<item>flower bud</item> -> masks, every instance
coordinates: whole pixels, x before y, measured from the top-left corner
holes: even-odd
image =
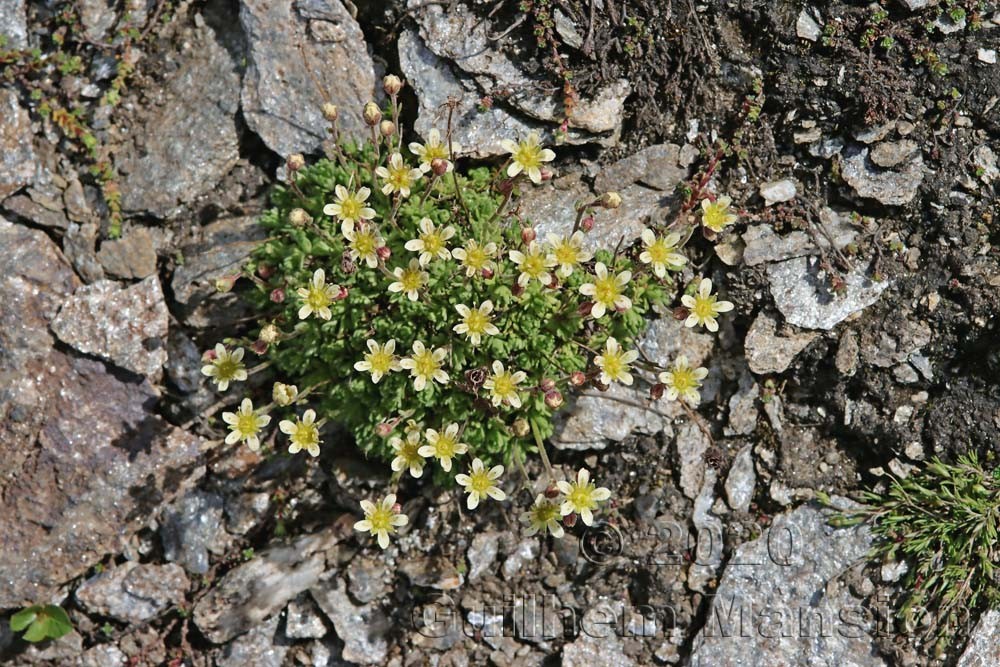
[[[550,378],[543,378],[539,384],[539,388],[544,392],[548,392],[553,390],[557,387],[555,381]]]
[[[672,315],[675,320],[681,321],[685,320],[689,316],[690,312],[687,307],[681,306],[675,307],[672,312]]]
[[[274,273],[274,269],[271,265],[264,263],[260,263],[257,268],[257,273],[261,278],[266,280],[271,277]]]
[[[622,203],[622,197],[616,192],[608,192],[603,194],[600,200],[600,205],[609,209],[616,209],[620,207]]]
[[[402,505],[399,503],[394,503],[392,507],[392,512],[396,514],[399,514],[402,510]]]
[[[520,297],[525,292],[525,287],[518,282],[515,282],[511,289],[512,295],[515,297]]]
[[[275,303],[283,303],[285,299],[285,290],[282,288],[275,288],[270,294],[270,300]]]
[[[403,86],[403,83],[399,77],[390,73],[383,78],[383,89],[387,95],[392,96],[397,95]]]
[[[513,179],[507,178],[501,181],[497,186],[497,189],[500,194],[504,196],[508,196],[513,191],[514,183]]]
[[[545,404],[551,409],[557,409],[563,405],[564,401],[563,395],[557,390],[547,391],[545,395]]]
[[[322,105],[322,112],[324,119],[331,123],[337,120],[339,114],[338,107],[334,104],[330,103],[326,103]]]
[[[302,154],[296,153],[288,156],[286,164],[288,171],[295,172],[301,170],[305,165],[305,159]]]
[[[589,232],[593,229],[595,222],[595,218],[591,215],[586,215],[581,221],[581,229],[585,232]]]
[[[211,362],[217,358],[214,348],[205,351],[202,356],[203,362]]]
[[[346,299],[349,295],[349,289],[344,286],[338,286],[339,290],[335,300],[342,300]]]
[[[380,134],[384,137],[390,137],[394,135],[396,130],[395,124],[390,120],[384,120],[379,124],[379,128]]]
[[[448,161],[442,158],[434,158],[431,162],[431,170],[435,176],[441,176],[447,173],[449,164]]]
[[[272,400],[279,406],[286,407],[294,402],[298,396],[297,386],[293,385],[289,385],[279,382],[273,384],[272,395]]]
[[[364,106],[362,115],[365,123],[370,127],[374,127],[379,124],[382,118],[382,113],[377,104],[373,102],[369,102]]]
[[[301,228],[313,220],[303,208],[293,208],[289,214],[289,223],[295,227]]]
[[[552,180],[553,176],[553,172],[546,168],[542,167],[540,170],[540,178],[542,182],[546,182]]]
[[[563,517],[563,525],[570,528],[576,525],[578,514],[572,513]]]
[[[270,323],[261,328],[259,338],[266,343],[271,344],[276,342],[280,337],[281,333],[277,326],[272,323]]]
[[[253,352],[259,356],[266,354],[268,347],[268,343],[258,339],[251,344],[251,348]]]
[[[578,314],[582,317],[586,317],[590,316],[593,308],[593,302],[586,301],[580,304],[577,310]]]
[[[227,293],[231,291],[239,277],[239,275],[234,276],[227,276],[221,277],[215,280],[215,289],[221,293]]]
[[[571,374],[570,379],[570,384],[577,387],[581,386],[586,383],[587,379],[585,374],[580,371],[576,371]]]
[[[493,277],[494,273],[493,269],[489,268],[490,267],[486,267],[481,270],[481,276],[485,279],[489,279]]]
[[[663,383],[656,383],[651,387],[650,392],[650,398],[655,401],[660,399],[663,395],[666,387]]]
[[[523,227],[520,234],[521,236],[522,242],[526,245],[530,244],[532,241],[536,240],[537,236],[535,230],[531,227]]]
[[[592,382],[593,386],[599,391],[604,392],[608,391],[611,385],[601,382],[599,378],[595,378]]]
[[[526,437],[531,431],[529,423],[524,418],[519,418],[513,422],[512,427],[514,434],[518,437]]]
[[[387,422],[382,422],[377,425],[375,430],[377,435],[383,438],[387,437],[391,434],[394,429],[393,423]]]
[[[387,246],[382,246],[376,249],[376,255],[384,262],[388,260],[391,256],[391,249]]]
[[[558,497],[561,494],[557,486],[553,484],[551,484],[545,489],[544,494],[546,498],[551,499]]]

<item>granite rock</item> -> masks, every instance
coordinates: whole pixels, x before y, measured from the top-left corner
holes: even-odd
[[[190,583],[182,568],[173,564],[158,565],[154,564],[141,564],[130,561],[106,571],[85,581],[75,592],[76,599],[89,613],[112,617],[125,623],[136,624],[148,621],[167,609],[183,602]]]
[[[30,116],[27,110],[21,106],[16,90],[10,88],[0,88],[0,200],[31,183],[35,174],[34,164],[35,154],[32,145],[32,132]],[[1,19],[5,10],[0,10]]]
[[[842,295],[831,293],[826,272],[821,268],[819,259],[814,257],[800,257],[768,265],[767,276],[776,305],[788,323],[804,328],[829,330],[845,319],[875,303],[889,285],[888,281],[876,282],[870,279],[863,268],[856,267],[845,275],[845,290]]]

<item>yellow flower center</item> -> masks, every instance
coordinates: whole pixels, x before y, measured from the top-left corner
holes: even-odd
[[[532,515],[534,523],[539,526],[544,525],[553,520],[558,521],[561,517],[561,513],[558,506],[553,503],[546,502],[540,505],[536,505],[532,510]]]
[[[567,496],[567,500],[573,505],[576,510],[589,509],[593,509],[598,505],[592,498],[592,494],[595,488],[593,484],[582,485],[574,484],[571,493]]]
[[[725,225],[727,213],[727,208],[713,203],[706,208],[703,213],[703,218],[705,225],[712,229],[717,230]]]
[[[423,458],[419,454],[419,442],[413,442],[408,440],[403,443],[398,453],[398,455],[409,465],[422,462]]]
[[[647,248],[653,264],[664,264],[672,252],[674,248],[667,246],[662,240],[658,239]]]
[[[683,393],[687,391],[698,387],[698,380],[695,378],[693,370],[689,368],[682,369],[676,368],[672,372],[672,385],[679,393]]]
[[[438,231],[435,231],[430,233],[421,235],[420,238],[424,245],[424,251],[434,255],[440,252],[444,246],[444,241]]]
[[[558,264],[563,265],[571,265],[578,262],[579,254],[578,249],[569,243],[564,242],[554,247],[554,255]]]
[[[388,182],[395,190],[399,190],[405,187],[409,187],[411,183],[410,168],[404,165],[398,168],[391,167],[387,168],[389,173]]]
[[[615,301],[620,295],[620,291],[614,276],[608,275],[607,277],[595,279],[595,299],[606,306],[613,307]]]
[[[366,257],[375,253],[377,246],[376,238],[373,233],[365,231],[363,232],[358,232],[352,245],[358,254],[362,257]]]
[[[240,414],[236,423],[236,431],[245,436],[255,435],[259,431],[257,417],[251,412],[249,413],[242,413]]]
[[[484,249],[470,244],[470,246],[466,248],[466,257],[464,262],[466,266],[478,270],[483,268],[486,264],[488,260],[488,256]]]
[[[513,154],[513,160],[519,164],[525,169],[537,168],[542,164],[541,157],[541,147],[537,145],[525,142],[521,142],[518,146],[518,150]]]
[[[545,259],[543,255],[539,254],[527,255],[521,266],[522,271],[533,278],[538,278],[546,272]]]
[[[363,204],[354,195],[350,195],[340,203],[340,216],[342,219],[359,220]]]
[[[474,471],[469,475],[470,479],[470,483],[469,486],[470,490],[480,495],[485,495],[487,490],[493,486],[493,482],[489,476],[488,471],[484,470],[479,471]]]
[[[435,450],[435,456],[439,458],[451,458],[455,456],[456,445],[457,443],[455,439],[442,432],[434,446]]]
[[[435,159],[448,159],[448,154],[447,147],[442,143],[427,143],[424,150],[423,161],[428,162],[428,163]]]
[[[481,334],[485,333],[486,329],[490,322],[490,317],[478,310],[471,310],[468,316],[464,319],[464,323],[468,326],[469,333],[476,333]]]
[[[440,368],[440,364],[435,360],[431,351],[426,350],[422,353],[414,354],[413,360],[415,365],[414,370],[418,376],[430,378]]]
[[[707,297],[695,296],[695,304],[692,310],[697,317],[702,320],[714,317],[716,313],[715,312],[714,305],[716,298],[713,294]]]
[[[291,435],[291,440],[302,447],[307,449],[310,447],[319,443],[319,431],[315,424],[308,424],[300,422],[296,426],[294,434]]]
[[[233,379],[235,375],[240,368],[240,363],[229,357],[217,359],[215,362],[216,378],[219,380]]]
[[[314,285],[309,287],[306,303],[314,310],[319,310],[329,306],[331,301],[325,287],[318,287]]]
[[[393,355],[381,349],[377,351],[366,355],[367,360],[371,367],[371,371],[386,374],[390,371]]]
[[[376,508],[367,518],[371,524],[373,534],[384,531],[389,533],[394,532],[394,528],[392,524],[393,512],[389,509],[383,508],[380,503]]]
[[[494,384],[493,393],[500,397],[508,397],[516,393],[517,385],[513,380],[511,373],[504,372],[494,377]]]
[[[399,281],[402,286],[404,291],[407,292],[419,290],[422,284],[422,278],[420,270],[407,268],[402,271]]]
[[[622,361],[622,355],[617,352],[605,351],[603,358],[603,371],[612,378],[618,378],[625,370],[625,365]]]

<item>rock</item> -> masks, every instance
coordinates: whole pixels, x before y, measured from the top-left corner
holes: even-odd
[[[109,570],[87,580],[76,590],[75,597],[87,612],[104,616],[108,616],[127,623],[136,624],[148,621],[169,608],[183,603],[190,584],[182,568],[174,564],[158,565],[128,561],[122,565]]]
[[[989,610],[982,614],[968,639],[965,649],[956,663],[956,667],[992,667],[1000,663],[1000,643],[997,642],[997,638],[1000,634],[1000,610]]]
[[[79,632],[74,630],[69,633],[57,639],[30,645],[17,657],[22,660],[21,665],[32,665],[40,663],[63,665],[76,658],[83,652],[83,639]]]
[[[440,590],[452,590],[461,586],[464,581],[464,577],[450,561],[443,557],[431,557],[421,558],[404,561],[398,568],[407,578],[413,586],[434,588]]]
[[[55,348],[50,326],[60,306],[73,294],[79,284],[66,260],[45,233],[0,220],[0,263],[7,268],[0,276],[0,374],[0,535],[5,536],[0,554],[0,608],[9,609],[52,598],[65,582],[80,575],[109,553],[122,553],[131,536],[175,493],[182,492],[204,471],[200,464],[204,443],[197,437],[168,425],[152,412],[158,394],[146,380],[126,380],[108,370],[102,362],[74,357]]]
[[[500,533],[492,532],[477,533],[473,538],[466,554],[469,563],[468,576],[468,581],[473,582],[492,568],[498,554]]]
[[[689,167],[681,164],[681,147],[675,144],[660,144],[645,148],[604,168],[595,178],[594,186],[596,194],[602,194],[609,191],[617,191],[630,184],[639,183],[664,192],[671,193],[679,182],[688,177]]]
[[[822,139],[822,129],[816,125],[798,132],[793,133],[793,140],[795,144],[812,144],[818,142]]]
[[[512,623],[515,639],[540,644],[554,639],[563,637],[564,633],[563,625],[559,616],[559,601],[555,596],[535,595],[518,595],[514,597],[512,608]]]
[[[167,358],[166,339],[169,315],[158,278],[154,275],[134,285],[124,288],[114,281],[104,280],[80,287],[64,304],[52,324],[52,330],[61,341],[84,353],[101,357],[122,368],[158,381]]]
[[[977,48],[977,58],[982,62],[989,64],[997,64],[997,49],[991,49]]]
[[[89,649],[80,656],[79,667],[121,667],[127,664],[128,658],[118,647],[112,644],[99,644]]]
[[[84,34],[87,39],[93,42],[100,42],[106,39],[109,33],[114,26],[117,19],[113,4],[109,4],[108,0],[78,0],[76,7],[79,13],[79,17],[84,29]]]
[[[902,171],[882,171],[871,166],[868,157],[869,149],[865,148],[855,154],[840,158],[840,170],[844,179],[860,197],[875,199],[886,205],[902,205],[910,202],[916,195],[924,176],[924,160],[919,154],[902,167]]]
[[[848,376],[852,376],[856,373],[860,349],[857,333],[853,330],[849,330],[844,333],[840,340],[835,358],[835,365],[838,371],[843,374]]]
[[[913,11],[936,5],[938,4],[938,0],[900,0],[901,4],[905,5],[909,9]]]
[[[281,641],[277,633],[280,617],[276,616],[268,621],[257,625],[225,647],[216,662],[217,667],[245,667],[251,665],[255,667],[281,667],[290,646]]]
[[[62,208],[51,209],[35,201],[28,195],[18,194],[3,200],[3,208],[13,214],[46,228],[60,230],[65,230],[70,224]]]
[[[759,375],[782,373],[790,366],[797,354],[807,347],[819,334],[812,332],[802,332],[788,331],[778,335],[777,330],[778,322],[774,317],[762,312],[753,322],[745,338],[744,347],[748,365],[753,372]]]
[[[786,202],[794,199],[797,193],[797,188],[795,182],[789,179],[782,179],[761,184],[758,191],[765,201],[765,206],[770,206],[776,203]]]
[[[253,627],[280,610],[292,599],[305,590],[316,585],[326,568],[326,552],[333,548],[339,539],[333,529],[301,537],[289,544],[272,546],[249,561],[229,571],[194,607],[192,619],[208,640],[218,644],[224,643]]]
[[[679,486],[686,496],[692,499],[696,498],[702,488],[705,475],[705,453],[711,444],[706,436],[696,424],[688,422],[679,427],[675,442],[680,470],[679,481]]]
[[[870,634],[876,630],[861,606],[839,579],[844,570],[865,558],[873,540],[866,526],[834,530],[827,522],[832,512],[805,506],[778,516],[761,537],[737,547],[713,597],[707,621],[693,641],[690,659],[692,667],[732,667],[754,665],[860,665],[880,667],[885,665]]]
[[[887,168],[894,167],[905,161],[910,159],[917,151],[919,147],[915,140],[904,139],[903,140],[891,142],[881,142],[875,145],[871,150],[871,161],[878,166]]]
[[[307,593],[302,593],[296,598],[289,602],[286,612],[285,636],[294,639],[318,639],[326,636],[327,632],[326,626],[315,603]]]
[[[6,0],[0,4],[0,34],[6,39],[5,48],[12,49],[22,49],[28,46],[28,39],[25,6],[25,0]]]
[[[152,235],[146,227],[134,227],[125,233],[121,239],[105,241],[96,255],[105,271],[109,274],[120,278],[133,279],[141,279],[153,275],[157,270],[157,257]]]
[[[756,477],[751,445],[747,444],[738,453],[731,464],[725,484],[725,489],[729,506],[736,511],[747,512],[754,495]]]
[[[563,646],[562,653],[562,667],[634,667],[635,663],[625,652],[623,640],[616,633],[618,613],[609,603],[602,601],[588,608],[581,621],[581,632],[574,641]]]
[[[63,240],[63,251],[79,275],[88,283],[93,283],[104,279],[104,271],[97,257],[95,248],[99,231],[98,226],[94,223],[74,223],[68,224]]]
[[[966,20],[964,12],[959,20],[954,20],[949,12],[941,12],[934,21],[933,25],[945,35],[963,31],[966,27]]]
[[[525,564],[536,560],[540,554],[540,545],[538,539],[534,537],[530,537],[520,541],[504,561],[502,568],[502,572],[505,579],[509,580],[520,574]]]
[[[769,265],[767,271],[771,292],[778,308],[788,323],[805,328],[829,330],[851,315],[860,311],[874,303],[890,284],[886,281],[873,283],[867,276],[863,268],[857,267],[844,277],[846,287],[843,295],[832,294],[827,287],[828,282],[825,272],[820,269],[818,258],[800,257]]]
[[[820,251],[809,232],[796,230],[782,235],[777,234],[771,225],[765,224],[750,225],[742,236],[745,246],[743,253],[743,261],[750,266],[802,256],[819,254]],[[857,234],[856,229],[850,224],[848,215],[839,214],[828,207],[820,210],[820,221],[837,249],[841,249],[853,242]],[[815,229],[815,236],[823,245],[823,249],[828,251],[830,247],[827,237],[820,229]]]
[[[220,278],[233,276],[240,273],[242,265],[266,235],[265,230],[251,217],[225,219],[214,222],[201,229],[201,242],[185,246],[180,250],[185,260],[175,271],[171,283],[174,299],[182,306],[181,310],[186,323],[196,327],[206,327],[223,322],[230,322],[246,313],[247,307],[234,293],[219,293],[215,282]]]
[[[190,47],[177,54],[177,61],[163,67],[170,72],[161,90],[145,90],[148,96],[159,101],[157,106],[140,107],[137,126],[127,129],[133,139],[124,145],[116,163],[121,174],[122,206],[128,212],[148,212],[160,218],[169,217],[181,207],[210,191],[238,160],[239,142],[235,117],[239,106],[240,71],[237,64],[209,26],[203,25],[192,33]]]
[[[741,372],[737,391],[729,399],[729,421],[726,431],[726,435],[748,435],[756,429],[758,414],[756,402],[760,393],[759,387],[745,367]]]
[[[246,535],[268,518],[271,507],[270,494],[265,492],[257,493],[239,493],[233,496],[227,496],[225,500],[226,531],[234,535]]]
[[[391,628],[390,621],[377,605],[355,605],[347,595],[343,581],[337,579],[312,588],[310,592],[324,613],[334,625],[337,634],[344,642],[342,656],[345,661],[365,665],[384,664],[388,651],[386,636]]]
[[[877,125],[863,128],[854,132],[854,137],[859,141],[866,144],[871,144],[883,140],[895,128],[895,123],[891,121]]]
[[[567,406],[556,418],[556,432],[551,441],[558,449],[604,449],[609,441],[621,441],[635,431],[652,434],[667,430],[668,436],[673,434],[672,421],[686,413],[677,403],[664,400],[654,401],[649,398],[649,385],[656,380],[650,375],[639,373],[634,385],[630,388],[616,383],[607,391],[586,390],[569,401]],[[652,322],[638,345],[647,357],[657,363],[668,365],[682,349],[693,366],[705,365],[716,339],[710,334],[696,332],[670,316]],[[718,379],[710,374],[703,385],[702,398],[710,402],[718,391]]]
[[[796,33],[799,38],[806,39],[815,43],[822,34],[822,29],[818,22],[813,17],[812,13],[807,9],[803,9],[798,16],[796,23]]]
[[[972,153],[971,158],[972,164],[976,168],[978,176],[987,184],[1000,178],[1000,169],[998,169],[998,159],[996,154],[989,145],[983,144],[975,149]]]
[[[247,124],[272,150],[284,157],[294,153],[315,153],[328,135],[329,122],[322,116],[322,105],[328,100],[339,107],[338,127],[345,136],[359,138],[369,135],[360,115],[363,104],[375,98],[375,70],[360,26],[340,0],[304,0],[296,3],[265,0],[241,0],[240,21],[248,40],[247,71],[243,81],[242,105]]]
[[[35,174],[34,164],[35,155],[32,145],[33,134],[29,112],[19,104],[17,92],[11,88],[1,88],[0,93],[0,200],[31,183]],[[5,9],[0,11],[0,18],[4,17]],[[23,14],[23,1],[20,9]],[[18,25],[13,28],[20,29]]]
[[[553,13],[554,26],[556,31],[564,43],[573,48],[580,49],[584,43],[584,39],[577,30],[571,18],[566,15],[561,9],[556,8]]]
[[[692,563],[688,569],[687,578],[687,585],[692,590],[704,593],[713,586],[711,582],[717,574],[722,562],[724,535],[724,528],[721,520],[711,512],[715,501],[714,487],[719,473],[713,468],[707,468],[702,485],[694,501],[692,520],[697,533]]]
[[[389,587],[386,583],[387,570],[385,564],[378,560],[359,556],[352,560],[347,572],[348,580],[348,589],[352,597],[362,603],[373,602],[389,592]]]
[[[223,501],[220,496],[198,490],[186,495],[164,511],[161,532],[165,557],[168,561],[178,563],[193,574],[206,574],[209,568],[209,552],[221,556],[228,538],[222,529]]]

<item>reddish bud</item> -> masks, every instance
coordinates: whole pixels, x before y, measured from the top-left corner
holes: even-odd
[[[508,196],[512,193],[514,185],[513,179],[508,178],[503,180],[497,185],[497,189],[500,194],[504,196]]]
[[[231,291],[239,277],[239,275],[234,276],[226,276],[216,279],[215,284],[216,290],[221,293],[227,293]]]
[[[544,167],[540,169],[540,176],[542,182],[550,181],[553,177],[553,173],[548,169]]]
[[[557,390],[550,390],[545,395],[545,404],[551,409],[557,409],[563,405],[564,401],[563,395]]]
[[[394,429],[392,424],[388,422],[383,422],[378,424],[376,428],[376,434],[380,437],[384,438],[390,435]]]
[[[586,215],[581,221],[580,228],[585,232],[589,232],[593,229],[595,222],[595,218],[591,215]]]
[[[269,279],[274,273],[274,268],[266,263],[261,263],[257,268],[257,274],[263,279]]]
[[[392,511],[397,514],[401,512],[402,510],[402,505],[399,503],[395,503],[392,507]]]
[[[576,525],[577,519],[577,514],[573,513],[575,514],[570,514],[563,517],[563,524],[567,527],[572,527]]]
[[[554,390],[556,387],[555,381],[550,378],[543,378],[539,384],[539,387],[542,391],[547,392]]]
[[[519,297],[524,294],[525,288],[519,282],[515,282],[512,288],[512,295],[515,297]]]
[[[434,158],[431,162],[431,170],[434,175],[441,176],[448,172],[449,162],[442,158]]]
[[[362,118],[369,127],[375,127],[382,121],[382,113],[378,105],[373,102],[368,102],[363,109]]]
[[[680,306],[673,309],[672,314],[675,320],[681,321],[686,319],[689,316],[690,312],[685,306]]]
[[[275,303],[283,303],[285,299],[285,290],[282,288],[275,288],[270,294],[270,300]]]
[[[570,383],[574,386],[581,386],[586,383],[587,379],[585,373],[578,371],[576,371],[571,374],[570,379]]]
[[[295,172],[301,170],[305,165],[305,157],[301,154],[292,154],[287,159],[286,165],[288,170],[291,172]]]
[[[531,227],[524,227],[521,231],[521,237],[522,241],[525,245],[529,244],[537,238],[535,230]]]
[[[660,399],[663,395],[666,387],[663,383],[656,383],[651,387],[650,392],[650,398],[655,401]]]
[[[382,246],[376,249],[376,254],[383,262],[388,260],[391,256],[391,249],[387,246]]]
[[[399,93],[404,84],[399,77],[395,75],[390,74],[383,77],[383,89],[387,95],[393,96]]]
[[[202,358],[204,361],[209,362],[215,360],[217,356],[214,348],[208,350],[203,353]]]
[[[484,279],[488,279],[494,277],[494,271],[490,268],[486,267],[481,270],[481,275]]]
[[[250,346],[254,353],[260,356],[266,354],[268,347],[268,343],[262,340],[258,339]]]
[[[379,124],[379,128],[380,134],[384,137],[390,137],[394,135],[396,131],[396,126],[392,121],[388,120],[384,120]]]
[[[557,497],[561,494],[559,490],[554,484],[550,484],[543,493],[547,498],[552,499]]]
[[[577,310],[578,314],[582,317],[587,317],[591,314],[593,307],[593,302],[586,301],[586,302],[581,303]]]

